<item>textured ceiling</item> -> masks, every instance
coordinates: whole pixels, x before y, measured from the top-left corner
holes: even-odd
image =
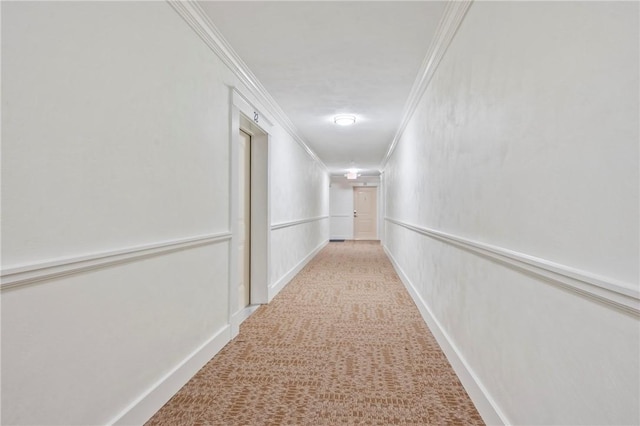
[[[334,173],[342,173],[353,165],[364,172],[376,172],[398,128],[405,103],[445,8],[445,2],[433,1],[388,2],[374,1],[289,1],[285,2],[201,1],[200,4],[211,20],[296,126],[309,146]],[[358,118],[355,125],[344,127],[333,124],[333,116],[342,113],[354,114]]]

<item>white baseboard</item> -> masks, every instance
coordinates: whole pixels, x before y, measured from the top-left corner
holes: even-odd
[[[386,246],[383,247],[398,275],[416,304],[423,318],[457,375],[485,423],[489,425],[506,425],[511,424],[470,367],[446,331],[435,317],[410,280]]]
[[[269,302],[292,280],[306,265],[313,257],[328,244],[329,240],[325,240],[317,247],[304,258],[295,266],[275,283],[269,287],[268,296],[268,300]]]
[[[188,356],[178,365],[144,393],[113,420],[108,424],[113,425],[142,425],[148,420],[183,386],[210,360],[231,340],[231,326],[227,325]]]
[[[252,314],[261,306],[259,305],[250,305],[246,307],[233,314],[231,321],[231,339],[235,338],[239,332],[239,328],[243,321],[247,319]]]

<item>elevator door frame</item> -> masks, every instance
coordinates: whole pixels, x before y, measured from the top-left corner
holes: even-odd
[[[230,131],[230,191],[229,224],[232,235],[229,253],[230,258],[229,271],[229,321],[233,338],[238,334],[241,322],[254,312],[260,304],[268,303],[269,286],[270,230],[270,198],[268,193],[269,183],[269,151],[270,137],[273,121],[262,113],[260,107],[252,104],[236,88],[230,87],[230,116],[231,120]],[[240,129],[251,136],[251,162],[250,255],[250,277],[251,289],[249,306],[238,310],[239,300],[239,262],[238,231],[239,175],[239,135]]]

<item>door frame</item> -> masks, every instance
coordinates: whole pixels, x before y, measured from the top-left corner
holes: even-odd
[[[270,272],[270,206],[269,187],[270,177],[269,168],[270,134],[272,133],[273,121],[262,113],[262,109],[254,105],[235,87],[229,87],[230,105],[230,167],[229,226],[232,235],[229,247],[229,286],[228,290],[229,316],[232,338],[238,334],[241,322],[257,309],[258,305],[267,303]],[[250,248],[250,306],[238,310],[239,286],[238,272],[240,260],[238,254],[238,206],[240,193],[239,182],[239,135],[240,129],[251,136],[251,204],[250,213],[251,217]]]

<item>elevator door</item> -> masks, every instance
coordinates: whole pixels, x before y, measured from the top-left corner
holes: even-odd
[[[251,272],[250,264],[251,260],[250,256],[251,250],[250,244],[251,228],[251,207],[250,203],[251,197],[251,136],[241,130],[240,134],[238,151],[239,155],[239,194],[238,227],[239,269],[238,273],[239,281],[239,308],[242,309],[250,304],[250,280]]]

